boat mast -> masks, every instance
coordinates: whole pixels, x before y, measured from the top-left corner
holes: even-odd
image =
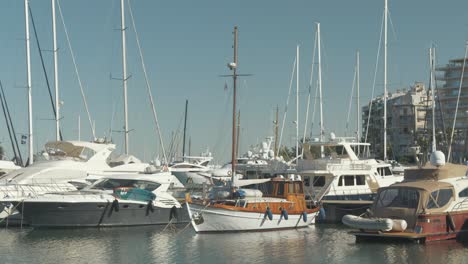
[[[436,48],[432,47],[429,49],[430,67],[430,87],[432,95],[432,146],[432,152],[436,152],[436,146],[435,125],[435,98],[434,81],[435,53],[435,49]]]
[[[387,161],[387,43],[387,19],[388,11],[387,0],[385,0],[384,3],[384,103],[383,101],[384,107],[384,129],[383,127],[384,133],[384,148],[383,159]]]
[[[52,20],[53,40],[53,44],[54,66],[54,74],[55,96],[55,108],[56,112],[55,116],[56,130],[56,141],[60,141],[61,140],[60,133],[60,111],[59,92],[58,71],[58,60],[56,32],[56,18],[55,1],[57,0],[51,0],[52,10]]]
[[[29,17],[28,13],[29,7],[29,0],[24,0],[25,22],[26,49],[27,79],[28,101],[28,109],[29,129],[28,133],[29,139],[29,161],[28,165],[33,165],[33,157],[34,153],[33,146],[33,128],[32,105],[32,93],[31,74],[30,51],[30,47],[29,24]]]
[[[183,137],[182,156],[183,160],[185,160],[186,152],[185,153],[186,139],[186,133],[187,117],[188,105],[188,101],[186,98],[185,111],[184,126]]]
[[[121,0],[121,26],[122,48],[122,52],[123,82],[124,104],[124,127],[125,141],[124,145],[125,153],[127,156],[129,152],[129,147],[128,132],[129,134],[128,125],[128,114],[127,91],[127,79],[126,52],[126,34],[125,17],[124,0]]]
[[[319,99],[320,113],[320,142],[323,142],[324,130],[323,117],[323,113],[322,92],[322,81],[321,60],[321,40],[320,27],[320,23],[316,23],[317,27],[318,55],[318,79],[319,91],[319,95],[320,101]],[[321,147],[321,157],[324,157],[324,148],[322,144]]]
[[[236,148],[235,155],[237,159],[239,152],[240,135],[240,110],[238,111],[237,122],[237,127],[236,144]]]
[[[356,53],[356,84],[357,88],[356,101],[357,112],[356,110],[357,117],[357,121],[356,119],[357,125],[357,129],[356,133],[357,141],[359,144],[361,136],[360,135],[360,58],[359,49]],[[358,145],[357,154],[360,155],[360,146]]]
[[[274,157],[276,158],[278,154],[278,137],[279,115],[279,107],[277,106],[276,112],[275,129],[275,138],[274,153]]]
[[[236,25],[234,28],[234,47],[233,45],[234,52],[234,56],[233,66],[231,63],[230,65],[233,72],[233,108],[232,131],[232,149],[231,162],[232,166],[231,175],[231,182],[234,183],[235,176],[236,160],[235,152],[236,146],[236,100],[237,78],[237,70],[238,62],[237,53],[238,29]]]
[[[78,115],[78,141],[81,141],[81,124],[80,115]]]
[[[297,163],[298,157],[299,151],[298,153],[299,143],[299,125],[298,127],[299,119],[299,45],[297,45],[296,52],[296,62],[297,60],[296,69],[296,124],[295,122],[296,128],[296,151],[295,155],[296,159],[296,165]]]

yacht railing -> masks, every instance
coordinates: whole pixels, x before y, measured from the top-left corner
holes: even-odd
[[[48,193],[53,192],[60,192],[76,190],[74,186],[68,183],[50,182],[52,183],[46,183],[24,184],[16,184],[18,183],[0,185],[0,199],[10,198],[29,197],[35,197],[40,194]]]
[[[453,209],[450,211],[457,211],[468,210],[468,198],[466,198],[454,205]]]
[[[322,170],[333,171],[354,170],[369,170],[373,167],[369,165],[361,163],[347,161],[347,162],[328,160],[315,160],[313,161],[305,162],[301,162],[298,166],[297,168],[298,172],[306,170]]]

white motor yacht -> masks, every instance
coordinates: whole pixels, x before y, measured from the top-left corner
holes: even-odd
[[[342,217],[347,214],[359,215],[366,211],[371,205],[376,194],[378,188],[384,187],[403,180],[403,176],[393,174],[389,163],[370,158],[359,158],[356,153],[358,149],[363,153],[371,145],[367,143],[359,143],[355,142],[355,138],[347,138],[331,137],[329,141],[323,142],[313,142],[309,144],[304,144],[304,158],[298,161],[297,170],[299,174],[303,176],[306,192],[313,201],[321,201],[323,209],[317,221],[340,222]],[[324,157],[320,157],[320,149],[324,148]],[[316,151],[317,158],[311,153],[311,149]]]
[[[110,143],[102,142],[66,141],[54,141],[46,144],[41,160],[36,161],[33,165],[13,171],[0,177],[0,198],[8,198],[31,197],[44,193],[51,192],[62,192],[75,190],[83,187],[103,176],[158,171],[154,168],[148,171],[149,164],[141,162],[135,158],[129,157],[124,158],[120,157],[115,162],[111,158],[111,154],[115,149],[115,145]],[[11,211],[12,206],[6,206],[0,214],[1,219],[16,212]],[[172,176],[173,187],[184,187]]]
[[[0,201],[12,203],[21,213],[21,222],[35,227],[87,227],[147,225],[188,222],[189,218],[186,210],[168,191],[174,177],[167,171],[154,174],[136,174],[105,176],[91,185],[80,190],[68,192],[47,193],[28,198],[12,199],[7,198]]]

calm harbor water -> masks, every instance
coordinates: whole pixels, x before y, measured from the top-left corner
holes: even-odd
[[[446,241],[431,243],[424,245],[409,243],[355,243],[354,236],[348,234],[349,229],[339,225],[318,225],[303,229],[256,233],[196,234],[190,226],[177,226],[176,230],[159,226],[129,227],[122,228],[80,229],[26,229],[12,228],[0,230],[0,263],[166,263],[380,263],[468,263],[468,246],[455,241]]]

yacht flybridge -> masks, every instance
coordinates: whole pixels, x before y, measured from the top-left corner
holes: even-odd
[[[331,135],[329,141],[319,142],[313,142],[309,144],[304,144],[304,154],[303,159],[298,160],[297,171],[304,178],[305,190],[311,200],[316,201],[321,201],[325,212],[317,220],[331,222],[339,222],[345,214],[353,214],[358,215],[366,211],[371,205],[378,188],[384,187],[403,180],[403,176],[394,175],[391,170],[391,164],[371,158],[359,158],[356,152],[367,153],[370,144],[355,142],[355,138],[336,137]],[[321,149],[323,149],[323,155],[321,158]],[[311,153],[314,151],[316,156]]]

